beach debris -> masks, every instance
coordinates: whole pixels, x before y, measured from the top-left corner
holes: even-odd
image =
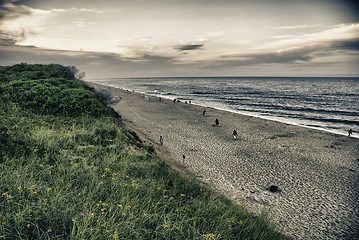
[[[238,135],[237,131],[235,129],[233,132],[233,138],[236,139]]]
[[[272,185],[269,187],[269,191],[274,193],[275,192],[280,192],[279,187],[274,185]]]
[[[185,155],[181,156],[183,157],[183,166],[185,163]]]
[[[160,136],[160,144],[163,145],[163,138],[164,137]]]

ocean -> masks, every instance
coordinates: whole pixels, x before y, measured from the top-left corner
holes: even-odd
[[[164,98],[180,100],[189,103],[238,113],[287,123],[316,129],[342,135],[347,135],[350,128],[353,132],[352,137],[359,138],[359,78],[355,78],[291,77],[173,77],[167,78],[118,78],[90,80],[93,82]]]

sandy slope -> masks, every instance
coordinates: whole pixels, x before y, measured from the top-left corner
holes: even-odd
[[[158,98],[98,85],[93,85],[99,90],[111,93],[113,97],[121,100],[111,105],[122,117],[126,125],[140,134],[163,152],[167,152],[177,164],[183,165],[183,155],[185,155],[184,165],[198,176],[200,180],[209,183],[237,203],[246,203],[254,212],[269,208],[271,217],[282,226],[284,233],[297,239],[359,239],[359,139],[351,138],[314,130],[208,108],[205,117],[201,114],[205,108],[191,104],[178,103],[168,100],[159,101]],[[268,190],[271,185],[279,186],[279,191],[273,193]],[[239,137],[235,140],[231,134],[235,128]],[[163,135],[164,143],[162,147],[159,143],[159,137]],[[219,126],[214,126],[215,118],[219,119]]]

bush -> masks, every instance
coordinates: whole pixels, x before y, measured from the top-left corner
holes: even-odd
[[[66,67],[61,65],[55,64],[44,65],[40,64],[30,64],[23,63],[10,66],[0,66],[0,83],[9,82],[15,80],[24,80],[22,79],[29,80],[39,79],[54,78],[63,78],[73,80],[75,79],[75,75],[79,71],[74,67]]]

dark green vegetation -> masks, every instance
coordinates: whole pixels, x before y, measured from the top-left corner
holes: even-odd
[[[143,146],[135,133],[126,131],[120,127],[121,120],[118,114],[98,100],[92,89],[75,79],[73,73],[73,68],[67,68],[57,65],[34,65],[21,64],[10,67],[0,67],[0,153],[0,239],[280,239],[281,235],[277,233],[264,214],[260,216],[252,216],[242,207],[234,206],[227,200],[217,196],[191,179],[179,175],[155,155],[152,148]]]

